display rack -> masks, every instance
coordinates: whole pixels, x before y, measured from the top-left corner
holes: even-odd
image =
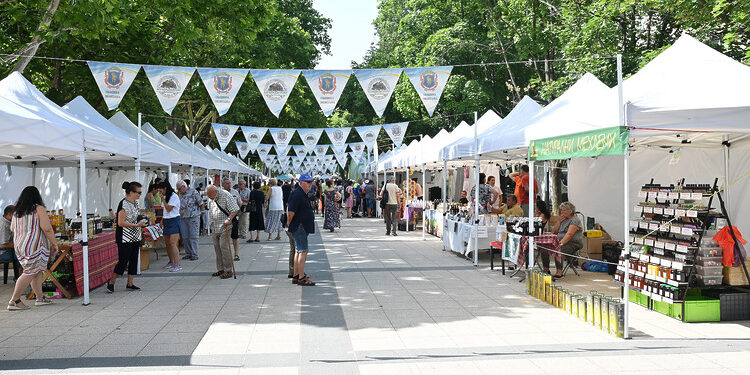
[[[717,183],[718,177],[712,185],[704,184],[685,184],[683,178],[676,185],[662,186],[651,182],[643,186],[638,196],[644,199],[633,208],[640,217],[630,221],[630,257],[621,257],[614,281],[619,285],[624,285],[624,267],[629,267],[629,289],[638,292],[647,297],[647,301],[636,301],[645,306],[686,321],[686,297],[690,288],[709,288],[722,286],[721,250],[711,239],[716,228],[730,225]],[[715,196],[721,202],[721,213],[710,210]],[[702,203],[708,197],[708,205]]]

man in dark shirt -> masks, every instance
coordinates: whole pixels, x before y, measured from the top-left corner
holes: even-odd
[[[302,174],[299,179],[299,186],[290,194],[288,204],[287,224],[288,232],[293,233],[296,253],[294,263],[294,274],[292,278],[292,283],[304,286],[313,286],[316,284],[310,280],[309,276],[305,274],[304,269],[308,251],[308,235],[315,232],[315,228],[314,217],[307,193],[309,192],[312,186],[312,179],[309,174]]]
[[[373,217],[375,210],[375,200],[376,188],[373,181],[369,180],[365,188],[365,197],[367,201],[367,217]]]

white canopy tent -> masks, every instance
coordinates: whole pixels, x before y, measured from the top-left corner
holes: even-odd
[[[477,120],[476,124],[472,125],[465,131],[455,131],[450,134],[458,136],[452,142],[442,148],[439,155],[441,160],[454,160],[459,158],[459,145],[469,142],[473,147],[475,139],[475,135],[483,134],[484,132],[501,124],[502,118],[497,113],[492,110],[489,110]],[[477,129],[473,129],[476,125]]]

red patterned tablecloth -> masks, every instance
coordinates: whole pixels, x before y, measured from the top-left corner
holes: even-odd
[[[115,231],[99,233],[96,238],[89,240],[88,252],[89,254],[89,284],[90,290],[103,284],[111,277],[113,269],[118,260],[118,251],[115,239]],[[77,243],[72,246],[72,250],[74,266],[74,271],[77,291],[80,296],[84,293],[83,273],[83,249],[81,244]]]
[[[534,236],[535,250],[537,251],[544,251],[548,253],[556,259],[561,261],[561,254],[557,252],[553,252],[548,250],[549,249],[560,251],[559,238],[554,234],[543,234],[545,235]],[[519,242],[519,262],[518,266],[519,268],[524,265],[528,257],[527,256],[529,244],[529,236],[522,236]]]

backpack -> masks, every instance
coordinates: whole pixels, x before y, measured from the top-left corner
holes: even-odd
[[[382,193],[382,198],[380,202],[380,207],[383,209],[385,209],[388,201],[389,199],[389,194],[386,188],[387,184],[383,186]]]

